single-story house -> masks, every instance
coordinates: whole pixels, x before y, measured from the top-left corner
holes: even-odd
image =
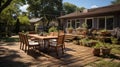
[[[75,28],[82,27],[82,24],[85,22],[90,30],[92,28],[100,29],[104,29],[111,30],[117,27],[120,27],[120,4],[116,4],[118,5],[111,5],[103,7],[88,9],[82,10],[84,11],[76,11],[72,13],[60,16],[61,17],[57,17],[61,20],[61,24],[65,24],[68,29],[71,25],[75,30]]]

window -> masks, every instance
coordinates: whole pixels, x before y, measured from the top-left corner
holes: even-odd
[[[110,17],[106,18],[106,29],[111,30],[113,29],[113,17]]]
[[[76,28],[80,27],[80,20],[76,20]]]
[[[87,23],[88,29],[92,28],[92,19],[87,19]]]
[[[99,29],[105,29],[105,17],[101,18],[99,18]]]
[[[67,28],[69,28],[71,26],[70,21],[69,19],[67,23]]]
[[[75,20],[72,20],[72,26],[75,30]]]
[[[76,24],[76,28],[80,27],[80,23],[77,22]]]

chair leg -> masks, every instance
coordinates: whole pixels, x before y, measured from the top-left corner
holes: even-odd
[[[65,50],[65,43],[63,46]]]
[[[48,49],[47,53],[49,54],[50,50],[50,46],[48,44]]]
[[[22,50],[24,50],[24,42],[22,45]]]
[[[57,57],[58,55],[58,48],[56,47],[55,48]]]
[[[25,53],[27,50],[27,46],[25,45],[24,44],[25,48]],[[29,48],[29,47],[28,46],[28,48]]]
[[[62,54],[64,54],[64,47],[62,45],[61,49],[62,47]]]
[[[22,46],[22,45],[21,41],[20,44],[20,50]]]
[[[28,45],[27,55],[30,51],[29,52],[30,48]]]

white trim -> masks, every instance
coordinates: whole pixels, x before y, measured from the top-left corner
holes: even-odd
[[[106,24],[107,20],[106,19],[107,17],[105,15],[105,31],[107,27],[106,28],[107,24],[106,26],[107,22]]]

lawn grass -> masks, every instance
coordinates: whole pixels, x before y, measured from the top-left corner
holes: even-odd
[[[99,61],[94,63],[88,64],[92,67],[120,67],[120,62],[115,62],[111,60],[109,61],[101,60]]]
[[[15,38],[9,37],[3,37],[5,38],[0,38],[0,41],[5,42],[19,42],[19,38]]]
[[[115,54],[119,54],[120,56],[120,43],[119,45],[115,44],[111,45],[113,46],[112,49],[111,53]]]

